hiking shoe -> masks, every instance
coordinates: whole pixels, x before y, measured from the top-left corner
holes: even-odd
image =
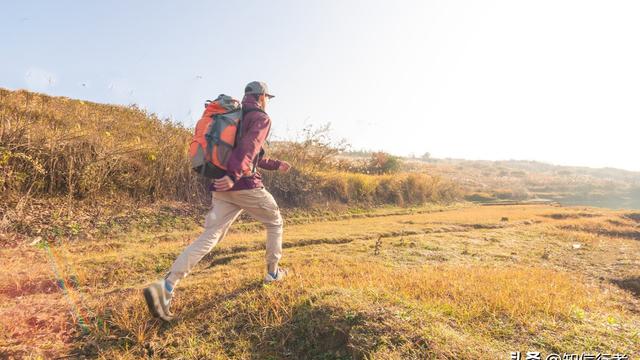
[[[174,315],[170,310],[170,306],[172,297],[172,293],[166,289],[165,278],[152,283],[143,291],[147,306],[152,315],[166,321],[171,321]]]
[[[273,282],[276,281],[282,281],[287,274],[287,270],[282,268],[278,268],[275,274],[272,274],[268,272],[265,276],[264,280],[264,284],[268,284]]]

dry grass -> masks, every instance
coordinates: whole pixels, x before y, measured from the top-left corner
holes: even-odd
[[[575,352],[618,352],[636,356],[640,350],[640,295],[620,281],[640,276],[640,243],[635,239],[590,233],[584,224],[615,226],[610,219],[632,224],[623,212],[538,206],[428,208],[410,213],[400,209],[379,210],[361,217],[331,219],[286,227],[284,264],[292,274],[282,285],[262,287],[259,279],[263,268],[263,233],[252,231],[234,231],[181,283],[174,305],[179,317],[169,325],[149,318],[139,289],[148,281],[162,275],[179,251],[198,234],[198,229],[157,234],[141,232],[129,238],[52,244],[50,256],[45,248],[31,247],[1,250],[3,264],[0,315],[2,327],[0,354],[5,357],[42,356],[96,357],[105,359],[164,358],[315,358],[320,359],[353,358],[403,359],[408,358],[506,358],[510,351]],[[52,264],[66,281],[67,296],[56,287]],[[599,213],[598,217],[573,216],[582,213]],[[381,239],[378,255],[374,255],[376,240]],[[85,334],[78,324],[81,317],[87,330]]]
[[[179,210],[187,208],[192,212],[186,216],[201,215],[199,206],[209,202],[208,181],[199,178],[190,168],[187,150],[192,134],[192,130],[145,112],[134,106],[128,107],[100,104],[24,91],[11,91],[0,89],[0,230],[0,246],[13,246],[27,238],[40,236],[48,240],[79,237],[97,228],[105,235],[129,228],[128,215],[146,206],[158,208],[167,203],[172,204]],[[280,143],[268,155],[292,162],[295,168],[289,173],[265,173],[265,183],[283,208],[348,207],[367,207],[383,205],[422,205],[428,202],[452,202],[461,196],[454,183],[423,173],[372,176],[345,171],[334,159],[344,144],[331,142],[322,128],[317,131],[307,130],[300,142]],[[143,218],[152,222],[164,220]]]
[[[153,200],[163,198],[186,200],[204,192],[189,167],[186,149],[191,136],[191,131],[169,121],[160,119],[135,107],[106,105],[22,91],[11,92],[0,88],[0,120],[2,127],[0,134],[0,189],[4,196],[27,194],[66,195],[73,199],[80,198],[108,197],[127,195],[136,199]]]

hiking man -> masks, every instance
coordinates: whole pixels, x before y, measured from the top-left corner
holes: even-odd
[[[166,277],[151,284],[144,291],[145,298],[151,314],[168,322],[173,316],[169,308],[174,289],[180,280],[186,276],[193,268],[224,236],[231,225],[243,210],[265,225],[267,234],[266,247],[266,271],[264,283],[283,280],[287,271],[277,266],[282,254],[282,241],[283,223],[278,206],[272,195],[264,188],[260,173],[255,171],[256,167],[268,170],[278,170],[286,173],[290,168],[290,164],[284,161],[263,158],[264,152],[262,147],[270,131],[271,121],[265,110],[268,100],[275,97],[269,93],[266,83],[254,81],[247,85],[242,103],[243,118],[240,123],[240,137],[228,161],[226,175],[214,181],[210,186],[213,195],[212,208],[206,215],[203,233],[178,256]]]

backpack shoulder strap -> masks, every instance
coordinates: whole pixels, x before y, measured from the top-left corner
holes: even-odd
[[[248,113],[255,112],[260,112],[265,114],[267,113],[263,110],[258,108],[246,109],[243,108],[243,115],[244,115]]]
[[[243,107],[242,112],[242,116],[238,125],[238,129],[236,133],[236,140],[235,142],[237,145],[242,136],[242,121],[245,115],[252,112],[260,112],[266,115],[268,114],[263,110],[258,108],[246,109],[246,111]],[[261,146],[260,152],[256,156],[258,160],[265,155],[265,151]],[[253,159],[252,175],[256,173],[257,162]],[[268,130],[267,137],[269,136],[271,126],[270,125]]]
[[[242,121],[244,118],[246,114],[253,112],[261,112],[265,114],[267,113],[263,110],[258,108],[246,109],[242,108],[242,115],[238,124],[238,128],[236,132],[236,140],[235,138],[236,145],[242,136]]]

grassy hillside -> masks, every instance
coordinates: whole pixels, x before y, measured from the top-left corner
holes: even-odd
[[[198,234],[200,229],[134,233],[103,240],[52,244],[41,242],[0,251],[3,260],[0,281],[0,358],[55,357],[118,359],[156,358],[335,359],[360,358],[393,359],[450,358],[463,359],[505,359],[512,351],[554,353],[625,353],[635,359],[640,353],[640,214],[589,208],[531,206],[433,206],[420,208],[376,210],[365,215],[339,219],[320,218],[286,226],[283,264],[292,274],[284,284],[261,286],[264,246],[263,234],[250,227],[236,228],[180,285],[175,300],[176,320],[168,325],[149,317],[140,289],[147,281],[161,276],[181,249]]]
[[[162,120],[137,108],[101,104],[23,91],[0,90],[0,197],[0,245],[9,245],[37,236],[53,239],[62,236],[80,238],[98,236],[115,228],[108,224],[125,225],[142,222],[161,223],[177,213],[193,218],[205,211],[209,201],[207,183],[190,170],[187,150],[193,131],[166,120]],[[340,149],[324,138],[324,133],[308,131],[300,142],[281,144],[270,151],[271,156],[289,161],[295,166],[288,174],[265,174],[265,183],[283,208],[326,209],[358,208],[385,205],[416,205],[428,202],[448,202],[458,199],[460,194],[456,185],[424,172],[370,175],[340,169],[333,160]],[[145,216],[136,215],[144,207]]]
[[[76,199],[126,196],[137,199],[148,200],[171,198],[178,200],[189,200],[197,191],[196,183],[187,166],[186,147],[190,138],[191,131],[173,123],[160,119],[137,108],[107,105],[23,91],[14,92],[0,89],[0,120],[3,128],[0,134],[1,168],[0,186],[3,196],[14,196],[26,193],[51,196],[62,195]]]

